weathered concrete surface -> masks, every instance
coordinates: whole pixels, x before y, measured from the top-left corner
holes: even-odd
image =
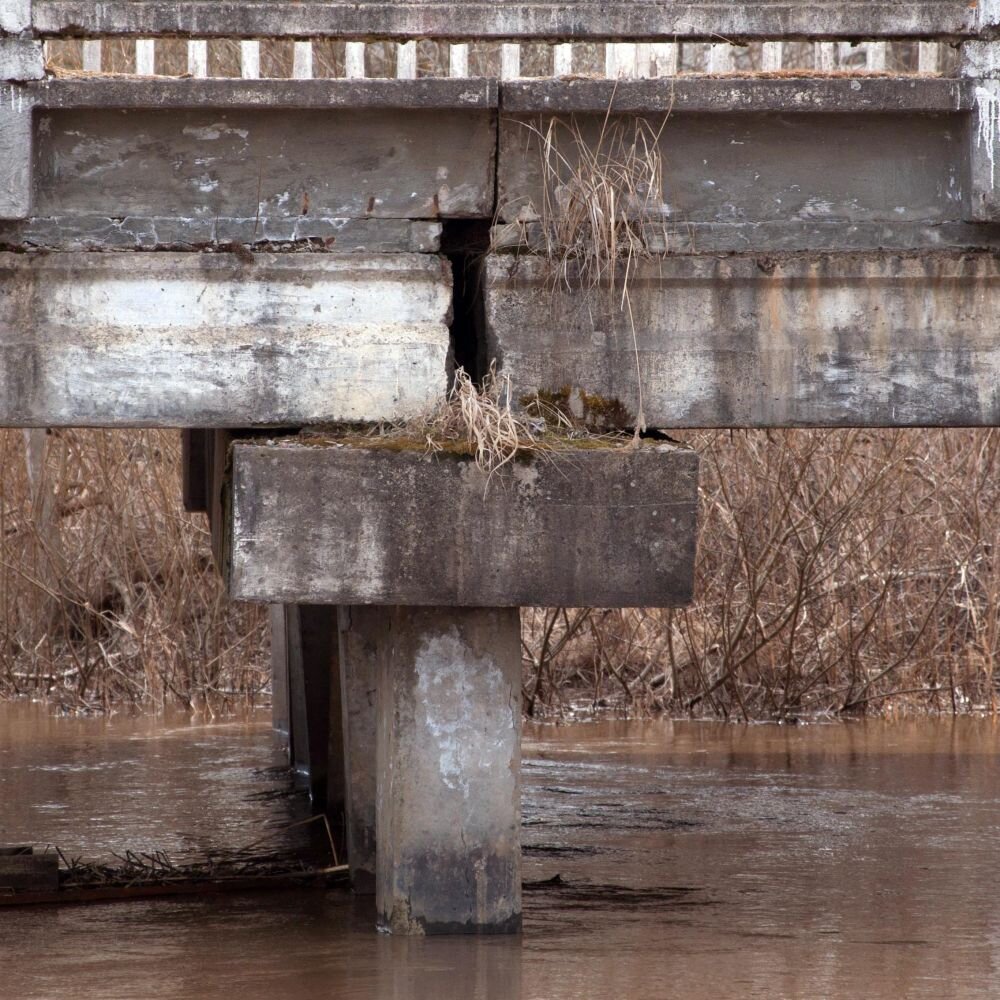
[[[50,79],[33,89],[39,106],[52,109],[114,109],[171,110],[192,109],[237,110],[298,109],[401,110],[490,110],[496,108],[498,100],[498,82],[489,78],[351,79],[183,79],[122,77],[64,77]]]
[[[344,760],[346,775],[347,846],[352,888],[358,895],[375,893],[376,863],[376,803],[377,781],[376,752],[376,720],[378,681],[381,659],[389,653],[389,610],[383,607],[355,605],[339,608],[339,632],[343,714]]]
[[[325,221],[348,218],[421,219],[492,214],[495,131],[492,112],[364,109],[320,111],[159,111],[73,110],[38,113],[35,214],[42,217],[87,216],[185,219],[195,232],[204,232],[216,217],[239,219],[295,219],[301,236],[326,236]]]
[[[434,458],[417,442],[402,451],[331,445],[310,446],[292,442],[272,444],[234,444],[229,589],[234,599],[309,603],[483,606],[676,606],[689,601],[693,582],[698,458],[694,452],[648,441],[641,449],[585,449],[516,461],[490,483],[470,458],[445,452]]]
[[[34,138],[33,134],[31,101],[21,86],[13,84],[0,84],[0,219],[22,219],[28,216],[32,207],[32,167]]]
[[[381,927],[396,934],[509,933],[520,930],[521,902],[520,855],[520,791],[521,667],[519,611],[515,609],[394,608],[391,612],[391,652],[381,660],[378,701],[377,905]]]
[[[16,34],[26,31],[31,25],[31,10],[32,0],[0,0],[0,33],[7,33]]]
[[[780,250],[785,226],[827,233],[821,248],[833,243],[840,249],[879,249],[880,243],[864,243],[883,227],[936,226],[962,222],[967,212],[968,158],[966,130],[967,114],[836,114],[803,112],[794,114],[674,114],[667,119],[658,142],[663,166],[663,201],[648,208],[647,215],[661,214],[665,229],[682,233],[690,226],[738,227],[748,249]],[[542,210],[545,186],[555,187],[546,175],[537,130],[547,131],[549,118],[519,118],[505,112],[501,118],[498,185],[502,219],[513,220]],[[579,114],[572,120],[588,150],[599,149],[605,118],[600,114]],[[573,165],[579,160],[579,146],[569,128],[555,129],[555,149]],[[655,131],[663,122],[663,114],[646,118]],[[621,121],[628,136],[633,125],[626,115]]]
[[[868,112],[950,113],[971,108],[973,99],[972,87],[965,81],[953,79],[904,77],[898,78],[856,76],[852,78],[792,77],[687,76],[645,80],[561,79],[506,81],[500,85],[504,114],[549,113],[617,113],[658,114],[754,112],[788,113],[809,112],[834,114]]]
[[[44,77],[44,59],[41,42],[29,38],[7,37],[0,36],[0,81],[28,81],[39,80]]]
[[[996,425],[1000,418],[1000,261],[987,254],[757,256],[722,258],[668,257],[635,265],[629,284],[635,331],[606,290],[563,292],[546,262],[538,258],[493,257],[489,260],[486,319],[493,348],[519,393],[565,392],[583,409],[582,391],[604,400],[617,399],[631,415],[637,411],[636,343],[647,422],[652,426],[825,426]]]
[[[976,5],[962,0],[918,0],[906,4],[891,0],[822,0],[808,4],[795,0],[767,0],[758,3],[666,2],[656,0],[576,0],[554,3],[544,0],[370,0],[352,3],[328,0],[146,0],[35,0],[35,25],[44,32],[80,35],[124,31],[144,35],[188,33],[198,36],[234,36],[327,35],[368,37],[509,38],[647,38],[671,41],[676,38],[847,37],[973,35],[981,28]]]
[[[445,392],[451,298],[450,266],[439,257],[406,254],[341,256],[318,254],[255,254],[250,261],[233,254],[66,254],[42,255],[0,254],[0,424],[19,426],[86,425],[238,427],[261,425],[291,426],[322,421],[386,420],[424,412]]]

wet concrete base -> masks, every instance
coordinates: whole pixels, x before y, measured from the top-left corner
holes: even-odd
[[[395,608],[390,613],[387,655],[379,658],[377,737],[377,906],[380,929],[396,934],[517,933],[521,922],[520,814],[520,638],[518,609]]]

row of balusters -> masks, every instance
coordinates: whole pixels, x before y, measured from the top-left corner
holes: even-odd
[[[747,47],[724,43],[609,43],[605,45],[563,43],[550,45],[551,53],[539,74],[537,57],[532,68],[522,73],[522,43],[499,43],[499,78],[508,80],[541,76],[565,77],[580,71],[583,61],[590,76],[596,70],[611,79],[636,79],[674,76],[684,71],[723,74],[749,69],[765,72],[804,69],[821,72],[847,71],[874,72],[899,71],[900,59],[887,57],[900,43],[882,41],[797,43],[770,41],[756,45],[752,62],[748,64]],[[54,68],[75,69],[97,74],[115,71],[108,61],[106,40],[85,39],[67,60],[67,41],[48,42],[50,61]],[[946,71],[951,49],[935,40],[907,44],[908,71],[931,76]],[[464,78],[481,73],[470,73],[470,42],[436,45],[430,75]],[[374,44],[394,47],[394,77],[407,80],[428,74],[426,64],[418,68],[418,41]],[[237,41],[239,75],[245,79],[258,79],[274,74],[262,73],[262,46],[276,43],[254,39]],[[371,75],[365,58],[373,43],[346,41],[342,50],[342,75],[349,79],[363,79]],[[209,42],[205,40],[186,41],[186,67],[169,74],[205,78],[209,76]],[[307,79],[330,73],[314,73],[314,43],[308,40],[292,42],[290,78]],[[157,76],[157,39],[135,39],[131,71],[140,76]],[[581,51],[586,50],[586,60],[581,59]]]

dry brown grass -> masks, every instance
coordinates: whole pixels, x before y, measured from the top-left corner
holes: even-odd
[[[452,390],[446,399],[426,417],[402,428],[404,433],[417,433],[424,438],[430,451],[440,451],[442,442],[457,441],[463,442],[481,470],[491,476],[514,459],[519,452],[544,448],[527,419],[512,412],[510,377],[497,374],[494,363],[484,377],[477,385],[461,366],[456,370]]]
[[[69,708],[106,709],[113,705],[160,706],[168,702],[219,710],[258,699],[268,681],[266,615],[256,608],[229,604],[212,563],[204,515],[189,515],[181,508],[179,435],[175,432],[61,430],[34,435],[38,476],[33,486],[28,479],[25,457],[26,436],[20,431],[0,431],[0,668],[0,695],[43,696]]]
[[[570,286],[568,275],[572,268],[574,289],[580,284],[591,291],[601,288],[624,309],[628,299],[628,276],[636,260],[652,257],[647,241],[651,227],[660,227],[665,246],[663,163],[660,142],[670,112],[666,112],[657,124],[636,116],[612,116],[609,109],[594,136],[575,118],[551,118],[540,123],[521,122],[538,146],[542,186],[542,205],[520,205],[519,219],[540,223],[541,245],[534,250],[552,265],[553,281]]]

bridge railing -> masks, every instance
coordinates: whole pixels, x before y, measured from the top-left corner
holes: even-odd
[[[236,77],[245,79],[394,78],[491,76],[502,79],[556,78],[580,75],[630,79],[653,79],[688,74],[771,73],[882,73],[916,75],[955,75],[959,62],[959,48],[938,40],[751,41],[740,45],[727,42],[506,42],[415,40],[396,42],[387,39],[368,42],[343,39],[137,38],[109,35],[99,38],[54,38],[46,41],[46,64],[54,72],[121,73],[145,76]]]
[[[463,0],[447,3],[430,0],[335,2],[331,0],[179,0],[32,0],[4,0],[0,7],[0,31],[32,29],[36,37],[46,39],[51,67],[95,73],[293,79],[443,76],[511,79],[579,74],[642,79],[685,73],[784,72],[952,73],[959,66],[958,45],[967,39],[989,39],[1000,33],[1000,4],[995,0],[919,0],[909,3],[850,0],[778,0],[760,3],[567,0]]]

